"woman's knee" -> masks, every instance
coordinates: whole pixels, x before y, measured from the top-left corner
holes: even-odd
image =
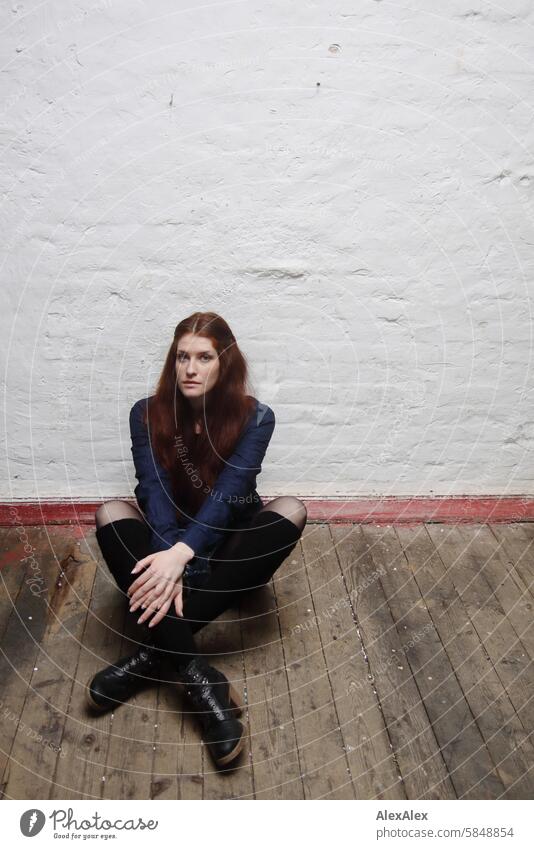
[[[304,530],[307,520],[307,509],[304,503],[299,499],[293,496],[280,496],[267,504],[263,509],[276,512],[293,522],[300,531]]]
[[[110,500],[102,504],[95,512],[95,521],[97,529],[111,522],[119,521],[120,519],[129,518],[137,519],[143,521],[141,514],[134,506],[123,500]]]

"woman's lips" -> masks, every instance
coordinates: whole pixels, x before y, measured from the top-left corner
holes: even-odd
[[[199,385],[199,382],[189,381],[184,381],[184,385]]]

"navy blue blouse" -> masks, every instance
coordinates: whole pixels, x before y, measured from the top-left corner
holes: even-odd
[[[129,418],[133,460],[138,483],[134,490],[139,505],[152,532],[152,544],[154,552],[169,548],[179,541],[187,543],[199,558],[213,552],[231,527],[237,527],[263,504],[256,490],[256,477],[261,471],[261,465],[275,426],[275,415],[271,408],[255,399],[256,407],[243,429],[234,450],[197,513],[186,525],[180,524],[175,509],[181,505],[174,503],[169,473],[158,461],[152,449],[148,429],[142,418],[148,397],[136,402],[131,409]]]

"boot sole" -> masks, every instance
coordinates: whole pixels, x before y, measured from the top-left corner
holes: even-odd
[[[226,766],[238,756],[241,752],[245,744],[245,728],[243,728],[243,732],[235,748],[229,754],[222,758],[216,760],[217,766]]]
[[[229,684],[228,698],[232,705],[232,709],[235,715],[239,717],[242,715],[244,707],[242,703],[242,699],[232,684]]]

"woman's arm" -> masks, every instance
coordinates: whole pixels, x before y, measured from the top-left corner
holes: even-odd
[[[184,529],[178,524],[169,475],[157,460],[150,443],[148,428],[143,422],[143,412],[147,399],[141,399],[131,407],[129,419],[131,439],[131,449],[138,483],[134,490],[135,495],[153,535],[163,550],[176,545]]]
[[[275,426],[275,415],[271,408],[263,404],[258,404],[257,409],[251,417],[244,433],[240,438],[232,455],[226,462],[226,466],[220,474],[201,507],[187,527],[181,538],[197,555],[201,555],[222,538],[224,529],[228,527],[239,503],[239,499],[246,496],[256,488],[256,477],[261,471],[261,465]]]

